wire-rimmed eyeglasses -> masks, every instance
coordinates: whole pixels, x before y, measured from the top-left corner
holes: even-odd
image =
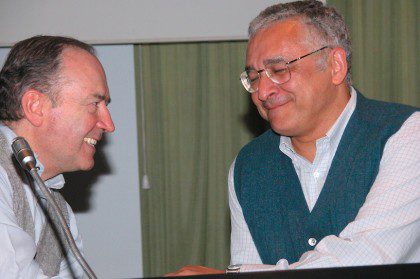
[[[321,48],[299,57],[288,62],[280,61],[275,61],[268,63],[264,67],[264,68],[259,70],[251,69],[247,69],[241,73],[240,78],[243,85],[248,92],[251,93],[258,91],[259,81],[261,77],[261,73],[265,71],[268,78],[275,83],[280,85],[285,83],[291,79],[291,74],[290,70],[289,65],[306,57],[316,53],[329,47],[330,46],[325,46]]]

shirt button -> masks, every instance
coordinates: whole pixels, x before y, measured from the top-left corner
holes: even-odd
[[[313,247],[316,245],[317,241],[315,238],[309,238],[308,240],[308,244]]]
[[[320,172],[316,171],[313,173],[314,178],[318,178],[320,174],[318,173]]]

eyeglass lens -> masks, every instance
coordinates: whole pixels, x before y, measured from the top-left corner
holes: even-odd
[[[248,92],[252,93],[258,90],[258,87],[262,72],[265,72],[268,78],[275,83],[282,84],[286,82],[290,79],[290,72],[288,68],[285,63],[274,63],[268,65],[263,69],[259,71],[255,70],[250,70],[244,71],[241,75],[241,80],[245,88]]]

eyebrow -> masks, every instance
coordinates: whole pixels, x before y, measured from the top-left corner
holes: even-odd
[[[106,94],[96,93],[98,94],[94,94],[93,97],[97,99],[105,101],[106,105],[107,105],[111,102],[111,98],[106,96],[104,95]]]
[[[276,56],[278,57],[270,58],[263,60],[263,64],[266,65],[277,63],[283,62],[286,63],[289,61],[285,59],[285,58],[281,56]],[[250,66],[246,66],[245,69],[245,71],[252,70],[254,70],[254,67]]]
[[[266,59],[263,61],[264,65],[278,63],[282,62],[286,63],[289,61],[285,59],[285,58],[281,56],[277,56],[277,57]]]

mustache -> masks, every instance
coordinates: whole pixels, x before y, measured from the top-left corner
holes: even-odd
[[[271,96],[266,100],[262,102],[262,104],[265,109],[269,110],[274,108],[285,104],[292,100],[293,100],[293,96],[290,94],[276,94]]]

